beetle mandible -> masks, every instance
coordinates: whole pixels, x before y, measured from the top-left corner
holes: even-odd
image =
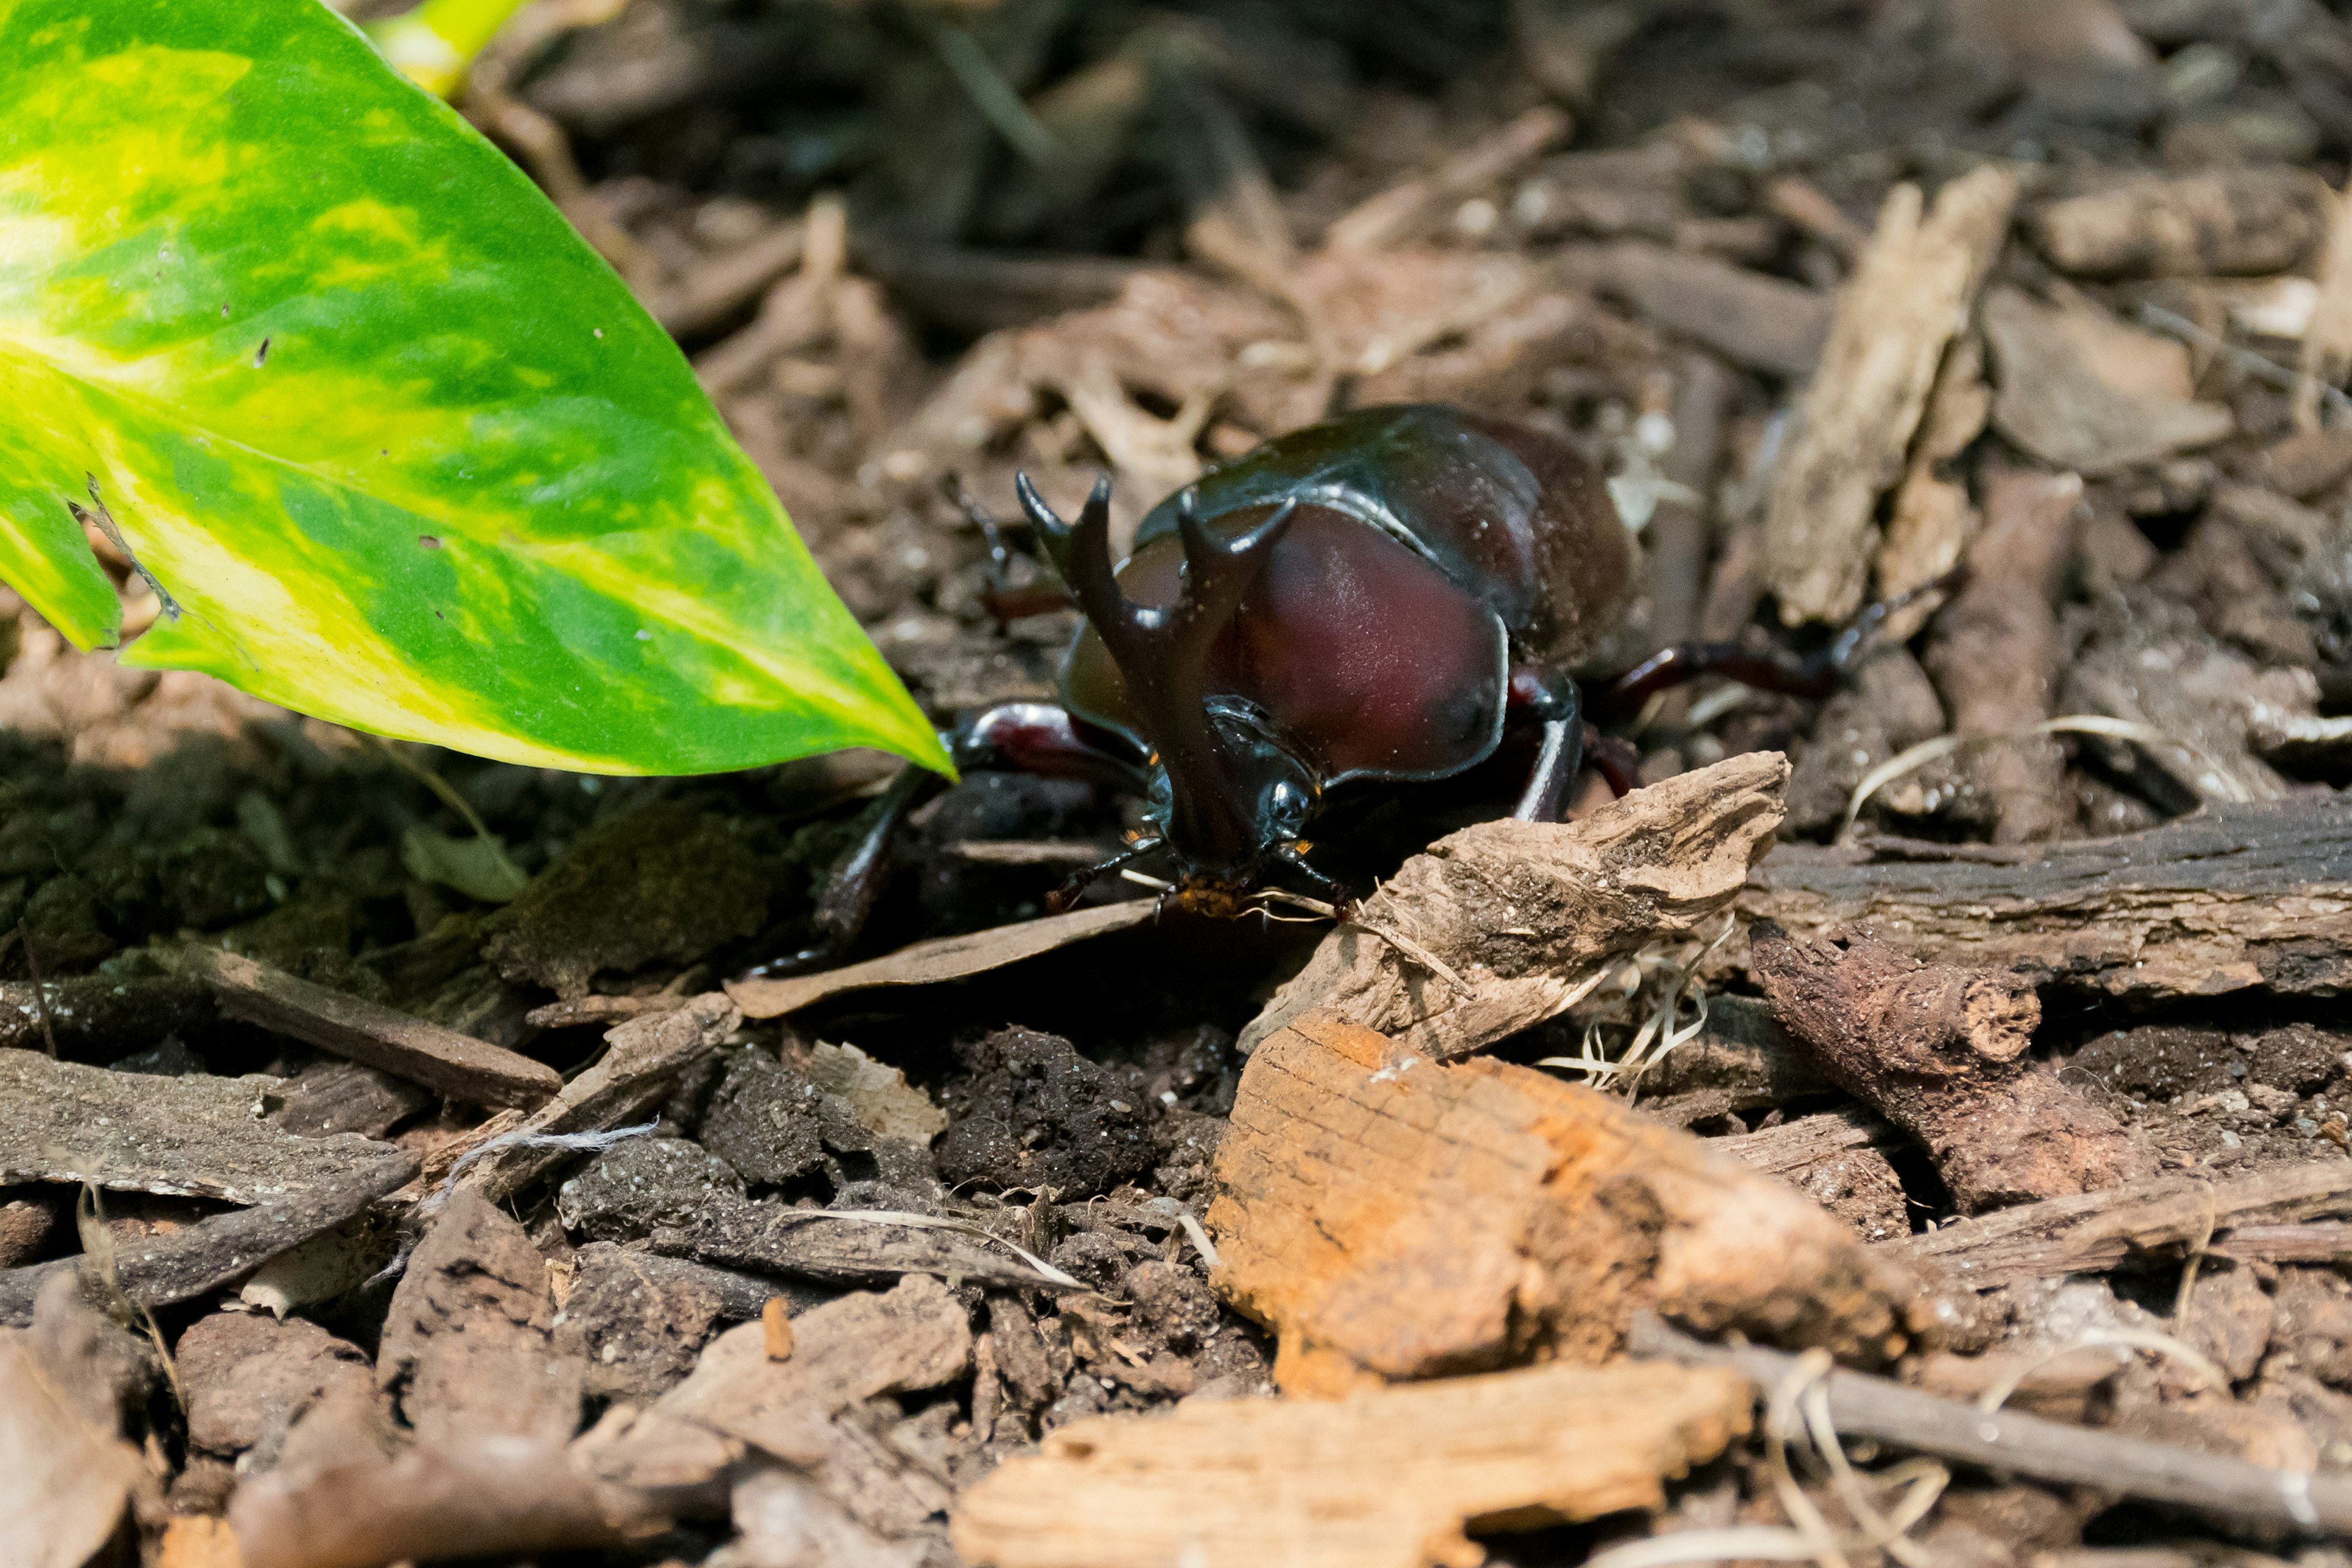
[[[1066,522],[1022,475],[1015,481],[1024,511],[1085,621],[1063,658],[1057,703],[1013,702],[982,711],[945,737],[958,766],[1093,779],[1144,796],[1147,829],[1118,855],[1066,883],[1055,902],[1066,905],[1092,879],[1146,858],[1165,858],[1178,902],[1212,913],[1234,913],[1276,874],[1290,872],[1346,910],[1349,894],[1306,858],[1305,830],[1338,790],[1452,778],[1489,761],[1513,725],[1540,725],[1541,742],[1513,816],[1552,821],[1588,753],[1621,795],[1631,786],[1630,758],[1592,723],[1632,716],[1655,692],[1710,672],[1793,696],[1825,697],[1892,603],[1871,607],[1823,650],[1805,658],[1726,643],[1675,645],[1586,692],[1569,672],[1601,651],[1635,597],[1636,552],[1598,469],[1564,440],[1445,405],[1370,406],[1276,438],[1161,501],[1141,521],[1125,563],[1111,560],[1107,478]],[[819,900],[820,944],[783,966],[839,955],[863,924],[886,874],[889,836],[933,781],[911,767],[892,785],[876,822]],[[994,521],[966,504],[992,538]]]

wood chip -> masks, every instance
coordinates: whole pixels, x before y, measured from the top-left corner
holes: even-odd
[[[299,1244],[352,1219],[376,1199],[405,1184],[417,1174],[417,1161],[396,1148],[370,1164],[352,1166],[338,1179],[277,1201],[212,1216],[170,1233],[150,1236],[117,1250],[116,1268],[119,1285],[134,1302],[154,1308],[191,1300],[215,1290]],[[35,1296],[52,1277],[79,1268],[81,1258],[68,1258],[0,1272],[0,1322],[19,1323],[29,1321]]]
[[[917,1393],[951,1382],[968,1369],[973,1342],[964,1307],[935,1279],[915,1275],[886,1292],[856,1292],[811,1309],[791,1320],[792,1354],[781,1361],[769,1356],[769,1332],[764,1321],[737,1325],[705,1347],[691,1374],[654,1404],[637,1424],[595,1451],[595,1467],[605,1479],[636,1484],[678,1485],[697,1470],[727,1464],[728,1445],[697,1447],[678,1430],[688,1427],[805,1466],[820,1466],[835,1447],[831,1418],[852,1405],[884,1394]]]
[[[286,1131],[260,1117],[264,1099],[281,1080],[258,1075],[230,1079],[194,1074],[173,1078],[126,1073],[57,1061],[29,1051],[0,1050],[0,1184],[25,1181],[93,1183],[104,1188],[215,1199],[244,1205],[277,1201],[340,1182],[348,1172],[397,1155],[393,1147],[350,1133],[307,1139]]]
[[[1451,835],[1412,859],[1364,904],[1357,920],[1328,933],[1301,973],[1285,984],[1241,1037],[1244,1052],[1310,1010],[1328,1011],[1433,1058],[1460,1056],[1559,1014],[1596,963],[1660,938],[1688,937],[1731,900],[1780,824],[1789,764],[1778,752],[1744,753],[1634,792],[1572,824],[1489,821]],[[1428,966],[1431,956],[1460,977],[1466,991]]]
[[[2140,834],[1989,852],[1979,847],[1914,845],[1902,858],[1864,863],[1850,852],[1786,846],[1761,862],[1737,904],[1743,920],[1769,919],[1802,937],[1865,930],[1920,959],[2015,969],[2039,984],[2054,981],[2125,1000],[2211,996],[2256,986],[2291,994],[2339,995],[2352,982],[2352,814],[2330,798],[2303,798],[2261,805],[2216,806]],[[1745,946],[1736,938],[1717,954],[1723,968],[1741,963]]]
[[[1144,924],[1157,915],[1155,900],[1135,900],[1085,908],[973,933],[919,942],[884,957],[817,973],[781,979],[754,979],[729,982],[724,988],[746,1017],[759,1019],[784,1016],[847,992],[877,987],[929,984],[971,977],[1086,939]]]
[[[1233,1568],[1464,1568],[1485,1560],[1465,1526],[1575,1521],[1662,1503],[1663,1482],[1713,1457],[1748,1428],[1746,1380],[1664,1368],[1549,1366],[1371,1393],[1342,1403],[1270,1401],[1187,1402],[1161,1417],[1087,1419],[1050,1433],[1039,1453],[1011,1458],[958,1501],[950,1539],[966,1562],[1000,1568],[1172,1568],[1200,1563]]]
[[[110,1433],[100,1431],[78,1414],[52,1380],[61,1369],[42,1367],[35,1345],[23,1334],[0,1330],[0,1516],[7,1521],[0,1541],[0,1564],[7,1568],[79,1568],[94,1558],[118,1528],[133,1486],[146,1473],[136,1451]]]
[[[2145,180],[2050,204],[2030,216],[2027,226],[2042,250],[2060,270],[2082,277],[2259,275],[2287,270],[2305,257],[2324,235],[2328,192],[2315,175],[2298,168],[2235,168],[2168,180]]]
[[[1785,376],[1809,375],[1821,358],[1831,323],[1833,304],[1829,296],[1783,279],[1656,245],[1625,242],[1608,248],[1598,279],[1601,287],[1656,325],[1690,339],[1743,367]]]
[[[557,1447],[572,1438],[580,1420],[583,1369],[580,1358],[559,1346],[552,1324],[554,1309],[545,1261],[519,1222],[470,1189],[460,1187],[434,1216],[394,1290],[378,1358],[378,1380],[399,1398],[407,1423],[425,1444],[447,1444],[498,1434],[541,1447]]]
[[[781,1296],[770,1300],[762,1308],[761,1319],[765,1353],[771,1362],[790,1360],[795,1346],[795,1337],[789,1310],[789,1303]]]
[[[1843,1226],[1783,1185],[1708,1152],[1699,1141],[1638,1118],[1620,1100],[1486,1058],[1442,1066],[1382,1036],[1327,1016],[1307,1015],[1261,1044],[1249,1060],[1215,1168],[1218,1194],[1207,1217],[1222,1258],[1213,1279],[1228,1300],[1279,1333],[1276,1379],[1286,1391],[1333,1394],[1370,1384],[1491,1367],[1541,1353],[1590,1362],[1613,1351],[1637,1310],[1654,1309],[1705,1328],[1823,1343],[1872,1361],[1900,1346],[1895,1307],[1908,1281],[1881,1271]]]
[[[369,1457],[322,1468],[288,1468],[248,1479],[238,1488],[228,1516],[246,1568],[378,1568],[386,1563],[482,1557],[532,1558],[553,1552],[620,1548],[657,1531],[664,1521],[649,1499],[601,1482],[563,1449],[497,1436],[414,1447],[394,1460]]]
[[[1925,659],[1949,709],[1955,731],[1974,737],[2009,737],[2048,718],[2063,653],[2053,604],[2070,555],[2083,489],[2080,478],[2002,469],[1990,474],[1985,490],[1985,526],[1967,552],[1970,576],[1936,624]],[[1997,813],[1993,835],[1996,843],[2015,844],[2055,837],[2072,818],[2059,797],[2065,759],[2053,738],[2036,735],[1996,740],[1965,758],[1962,764]]]
[[[2111,380],[2084,351],[2083,336],[2104,324],[2081,310],[2044,309],[2012,289],[1993,289],[1983,307],[1985,331],[1996,366],[1999,393],[1991,411],[1995,427],[2020,448],[2053,467],[2096,477],[2225,439],[2236,431],[2236,416],[2227,405],[2165,395],[2144,374]]]
[[[2158,1256],[2232,1235],[2242,1226],[2259,1236],[2261,1227],[2291,1226],[2322,1215],[2352,1213],[2352,1161],[2338,1157],[2217,1183],[2181,1177],[2160,1178],[2098,1193],[2071,1195],[1965,1220],[1893,1243],[1892,1250],[1935,1264],[1958,1284],[1983,1291],[2019,1280],[2105,1271],[2135,1256]]]
[[[630,1020],[608,1031],[604,1058],[571,1080],[557,1096],[516,1127],[525,1140],[487,1157],[467,1172],[463,1180],[497,1202],[512,1195],[569,1155],[564,1150],[530,1146],[529,1137],[612,1130],[634,1122],[666,1097],[677,1077],[734,1033],[741,1019],[736,1006],[719,993],[709,993],[689,999],[678,1008]]]
[[[1946,346],[1965,325],[1977,289],[2006,237],[2017,182],[2008,171],[1987,166],[1946,184],[1927,214],[1917,187],[1899,184],[1885,200],[1876,231],[1840,296],[1821,364],[1801,407],[1801,426],[1774,475],[1766,524],[1766,574],[1788,623],[1843,618],[1861,604],[1873,551],[1869,538],[1878,498],[1898,479]]]
[[[1919,964],[1883,943],[1859,939],[1843,947],[1794,942],[1777,927],[1762,921],[1750,931],[1751,969],[1783,1026],[1809,1046],[1825,1074],[1911,1135],[1926,1149],[1962,1213],[2115,1186],[2146,1169],[2126,1130],[2109,1111],[2024,1058],[2042,1012],[2031,985],[2003,971]]]
[[[192,944],[181,962],[213,986],[224,1012],[352,1060],[413,1080],[461,1102],[494,1107],[532,1108],[553,1097],[562,1087],[562,1077],[547,1065],[353,995],[328,989],[239,955]]]

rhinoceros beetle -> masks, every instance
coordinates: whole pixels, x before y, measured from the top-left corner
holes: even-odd
[[[1495,758],[1509,730],[1537,728],[1541,738],[1513,816],[1551,821],[1588,754],[1621,795],[1632,784],[1630,751],[1594,726],[1633,715],[1653,694],[1706,673],[1801,697],[1825,697],[1888,605],[1874,606],[1822,651],[1805,658],[1725,643],[1670,647],[1586,692],[1568,672],[1598,655],[1635,597],[1636,552],[1597,468],[1563,440],[1447,405],[1370,406],[1272,440],[1161,501],[1142,520],[1124,563],[1110,555],[1108,479],[1066,522],[1023,475],[1015,481],[1023,512],[1085,621],[1063,659],[1057,703],[1014,702],[982,711],[945,737],[958,767],[1090,779],[1143,796],[1149,829],[1055,895],[1064,905],[1091,879],[1139,860],[1164,860],[1177,902],[1210,913],[1237,913],[1255,891],[1287,872],[1346,909],[1347,892],[1307,860],[1306,829],[1337,794],[1462,776]],[[891,833],[936,780],[911,767],[894,783],[869,829],[819,901],[820,946],[764,969],[767,973],[838,955],[862,926],[886,875]]]

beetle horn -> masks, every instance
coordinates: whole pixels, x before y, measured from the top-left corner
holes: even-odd
[[[1194,492],[1189,489],[1178,498],[1178,530],[1185,563],[1178,601],[1166,606],[1143,606],[1128,600],[1116,580],[1108,542],[1110,481],[1098,479],[1075,525],[1064,521],[1045,504],[1025,475],[1016,475],[1016,493],[1051,559],[1118,666],[1139,720],[1168,773],[1173,796],[1171,837],[1199,858],[1236,865],[1256,850],[1246,803],[1235,799],[1205,711],[1203,683],[1210,651],[1294,516],[1297,501],[1286,501],[1258,524],[1229,542],[1219,542],[1198,517]]]

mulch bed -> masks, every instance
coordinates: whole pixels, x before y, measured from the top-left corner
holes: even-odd
[[[734,1565],[1623,1563],[2336,1563],[2352,1526],[2352,426],[2338,383],[2352,362],[2352,28],[2317,4],[1386,5],[568,5],[547,0],[484,61],[467,101],[672,330],[839,590],[940,722],[995,701],[1049,699],[1075,612],[994,618],[1000,566],[950,489],[1009,516],[1016,469],[1060,505],[1110,474],[1116,530],[1213,465],[1337,409],[1444,400],[1550,430],[1599,461],[1644,543],[1644,592],[1604,666],[1693,637],[1811,649],[1865,602],[1918,589],[1839,694],[1816,704],[1701,682],[1622,725],[1645,786],[1619,801],[1589,775],[1564,826],[1376,816],[1316,852],[1370,899],[1343,926],[1295,908],[1213,921],[1114,878],[1050,919],[1047,894],[1139,824],[1139,803],[1075,782],[975,773],[915,815],[850,969],[759,981],[754,967],[813,944],[817,895],[879,805],[890,763],[856,752],[698,780],[587,779],[371,742],[180,675],[79,656],[0,589],[0,1509],[37,1563],[324,1568],[436,1559]]]

